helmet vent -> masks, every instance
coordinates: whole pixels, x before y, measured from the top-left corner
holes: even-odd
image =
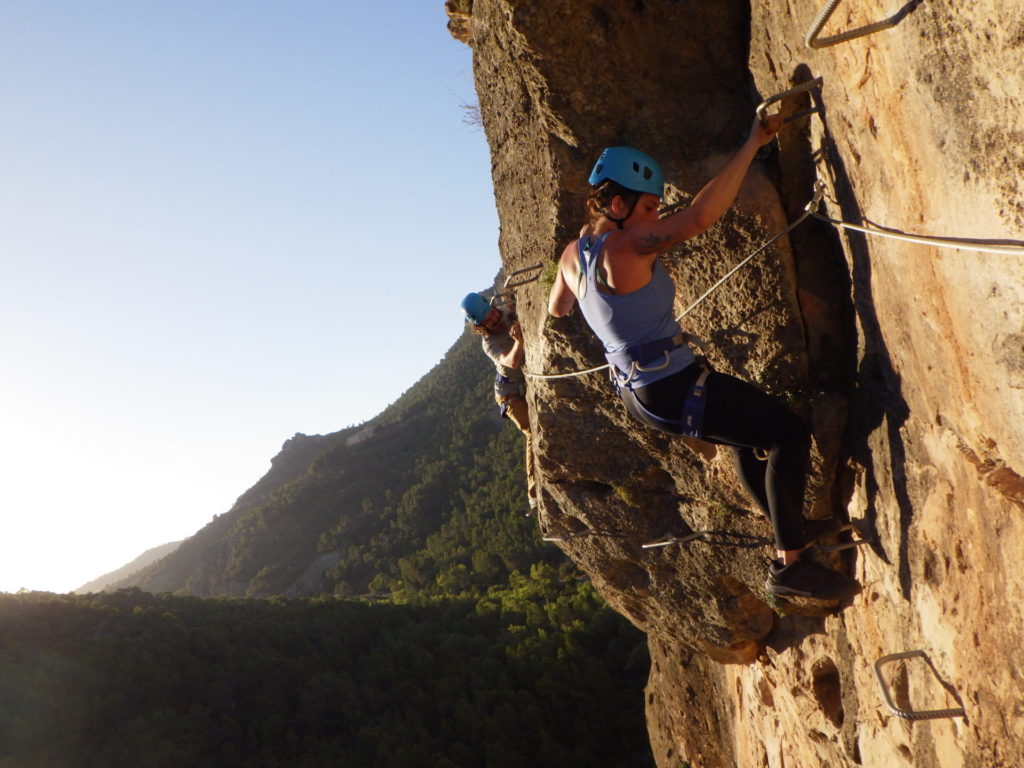
[[[664,181],[661,169],[655,160],[642,152],[630,147],[608,147],[603,151],[587,181],[596,189],[609,180],[626,189],[638,192],[653,194],[661,198],[664,191]]]

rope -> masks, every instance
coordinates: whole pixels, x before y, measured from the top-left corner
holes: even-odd
[[[960,238],[931,237],[908,234],[885,228],[861,226],[833,218],[818,212],[825,189],[824,183],[818,180],[815,185],[814,195],[805,207],[802,215],[784,229],[772,237],[736,265],[675,318],[677,322],[683,319],[742,268],[768,247],[797,227],[810,216],[840,228],[858,231],[865,234],[938,247],[1024,257],[1024,244],[999,247],[989,242]],[[557,374],[537,374],[524,371],[525,377],[550,380],[575,377],[606,370],[611,366],[606,364],[588,369]]]
[[[605,370],[609,368],[609,363],[604,365],[584,370],[570,372],[559,374],[537,374],[524,371],[526,377],[537,379],[546,379],[548,380],[574,377]]]
[[[786,228],[774,236],[740,262],[703,294],[683,311],[676,319],[678,321],[685,317],[735,273],[766,248],[794,229],[813,213],[821,199],[824,189],[816,186],[814,198],[804,207],[804,213],[795,221]]]
[[[938,247],[982,252],[1005,255],[1024,256],[1024,244],[1018,245],[1008,245],[1004,247],[994,247],[986,242],[962,238],[931,237],[908,234],[885,228],[871,228],[857,225],[829,217],[817,212],[812,212],[813,217],[838,227],[857,231],[865,234]]]
[[[685,317],[740,269],[768,247],[797,227],[809,216],[817,206],[824,192],[824,186],[819,183],[815,188],[814,196],[805,207],[804,212],[798,219],[764,243],[740,262],[685,309],[679,316],[675,318],[677,322]],[[584,370],[555,374],[537,374],[524,371],[524,375],[530,378],[548,380],[575,377],[608,369],[611,365],[607,364]]]

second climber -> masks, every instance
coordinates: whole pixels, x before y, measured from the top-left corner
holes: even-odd
[[[526,440],[526,459],[527,490],[529,507],[532,511],[539,505],[533,465],[529,411],[526,400],[526,381],[522,368],[525,358],[522,331],[516,315],[514,305],[493,306],[482,294],[474,292],[466,295],[461,304],[471,331],[481,336],[481,343],[484,351],[494,364],[496,369],[494,388],[495,398],[502,416],[510,419],[524,435]]]

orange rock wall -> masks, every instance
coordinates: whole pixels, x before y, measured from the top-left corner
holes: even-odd
[[[714,528],[760,537],[769,531],[738,488],[728,459],[712,446],[668,439],[630,422],[600,376],[531,381],[535,441],[545,499],[540,524],[593,580],[608,601],[650,635],[652,666],[647,705],[652,748],[659,767],[895,766],[997,768],[1024,765],[1024,670],[1018,656],[1024,635],[1024,480],[1024,257],[949,249],[855,234],[811,219],[766,253],[687,320],[687,329],[713,341],[712,362],[786,396],[815,428],[814,467],[806,514],[846,513],[876,542],[830,561],[858,576],[866,589],[841,612],[777,616],[761,591],[768,547],[729,550],[698,543],[652,550],[640,545],[665,533]],[[823,212],[838,219],[937,237],[971,239],[996,247],[1024,243],[1024,16],[1021,2],[840,2],[822,37],[906,12],[896,27],[816,51],[802,39],[822,5],[808,0],[699,2],[695,0],[463,0],[447,4],[454,34],[472,46],[481,113],[491,149],[505,270],[553,260],[579,227],[586,174],[601,147],[621,142],[640,146],[663,161],[671,202],[696,192],[744,135],[758,100],[816,76],[824,81],[810,100],[821,112],[791,125],[753,167],[735,208],[715,229],[665,260],[679,287],[679,311],[731,266],[800,213],[818,177],[827,186]],[[544,279],[517,291],[532,373],[578,370],[604,362],[580,319],[549,320]],[[885,653],[925,650],[938,677],[919,659],[886,666],[886,680],[905,709],[964,707],[968,717],[911,723],[893,715],[883,702],[872,664]],[[801,108],[799,97],[781,103],[786,113]]]

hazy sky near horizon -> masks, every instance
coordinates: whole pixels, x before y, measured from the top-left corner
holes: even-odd
[[[269,461],[293,433],[324,434],[361,422],[380,412],[440,359],[462,330],[458,302],[464,292],[487,286],[499,267],[497,220],[484,133],[465,123],[465,105],[474,103],[470,49],[448,35],[442,0],[378,0],[372,3],[167,0],[0,0],[0,359],[0,520],[0,592],[22,588],[66,592],[123,565],[150,547],[187,537],[223,512],[269,468]]]

